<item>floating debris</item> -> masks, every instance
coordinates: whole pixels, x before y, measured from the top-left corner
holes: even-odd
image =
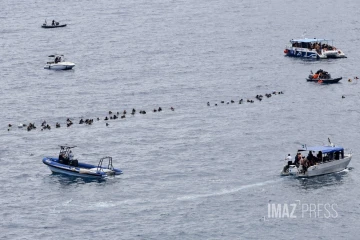
[[[279,95],[284,94],[283,91],[272,91],[274,92],[264,94],[265,96],[265,97],[269,98],[273,95]],[[255,96],[255,99],[259,100],[261,102],[264,98],[264,96],[260,94]],[[246,102],[250,103],[254,103],[254,100],[250,99],[246,99]],[[235,103],[235,100],[231,99],[230,101],[226,101],[226,103],[227,104],[231,103]],[[244,100],[242,99],[241,98],[238,102],[239,104],[243,104]],[[211,104],[208,100],[207,105],[207,106],[211,106]],[[225,103],[223,100],[219,102],[223,104]],[[216,104],[215,102],[214,106],[218,106],[217,102]]]
[[[113,111],[108,111],[108,112],[110,116],[105,116],[104,121],[120,119],[118,118],[125,119],[126,117],[127,112],[128,111],[124,110],[122,111],[123,115],[119,118],[120,112],[116,112],[116,114],[112,115]],[[24,127],[26,127],[27,131],[30,131],[36,129],[35,123],[23,124],[22,125],[21,123],[16,126],[20,129]],[[84,125],[84,124],[88,125],[92,125],[94,120],[95,119],[86,119],[82,117],[81,117],[78,122],[80,125]],[[46,120],[42,120],[40,130],[42,131],[47,130],[51,130],[51,127]],[[66,126],[69,127],[73,125],[73,121],[68,118],[66,120]],[[154,108],[154,112],[160,112],[164,110],[160,107],[156,108]],[[9,132],[12,128],[13,124],[8,123],[8,130]],[[135,115],[136,111],[135,108],[132,108],[131,115]],[[60,128],[61,126],[59,122],[56,122],[55,126],[56,128]],[[140,110],[139,113],[142,114],[146,114],[146,110]],[[172,106],[170,109],[172,111],[176,110]],[[96,119],[98,121],[102,120],[98,116]],[[107,124],[106,122],[106,126],[109,126],[108,122]]]

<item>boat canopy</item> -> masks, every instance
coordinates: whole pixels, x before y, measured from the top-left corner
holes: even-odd
[[[68,149],[77,147],[78,146],[69,145],[65,144],[64,145],[60,145],[58,146],[62,149],[65,148],[69,148]]]
[[[312,147],[308,147],[305,149],[301,149],[298,151],[314,151],[318,152],[321,151],[323,153],[328,153],[342,151],[345,149],[343,147],[339,147],[325,146],[314,146]]]
[[[310,39],[306,38],[304,39],[293,39],[289,41],[292,43],[299,42],[310,43],[317,42],[328,41],[332,41],[329,39],[315,39],[317,38]]]
[[[58,56],[63,56],[65,55],[56,54],[55,55],[51,55],[47,56],[52,58]]]

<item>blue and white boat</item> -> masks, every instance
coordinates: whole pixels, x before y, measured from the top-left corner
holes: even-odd
[[[286,46],[284,52],[286,56],[294,57],[298,57],[312,59],[317,59],[338,58],[347,58],[343,51],[335,47],[332,43],[334,41],[327,39],[320,39],[314,38],[312,39],[304,38],[302,39],[294,39],[290,40],[290,45]],[[331,42],[331,45],[328,43]]]
[[[317,176],[332,173],[341,171],[346,169],[352,158],[352,152],[344,153],[344,148],[339,146],[332,144],[329,138],[329,146],[318,146],[306,147],[299,149],[295,158],[295,162],[288,161],[281,172],[281,175],[284,176],[307,177]],[[304,155],[307,153],[307,156]]]
[[[60,146],[60,152],[59,157],[43,157],[43,163],[48,166],[53,173],[59,173],[68,175],[73,176],[87,178],[97,178],[99,179],[122,174],[122,171],[113,167],[112,162],[112,157],[104,157],[100,159],[98,165],[93,165],[85,163],[78,162],[78,160],[74,159],[72,153],[71,149],[77,146]],[[107,166],[102,166],[104,162],[107,162]]]

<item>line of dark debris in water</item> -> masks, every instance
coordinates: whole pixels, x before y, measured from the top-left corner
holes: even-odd
[[[97,116],[96,121],[98,121],[102,120],[106,121],[106,126],[110,126],[109,125],[108,121],[119,119],[125,119],[127,114],[128,113],[125,109],[121,114],[122,114],[120,117],[120,112],[115,112],[109,111],[107,115],[103,118],[102,119],[98,117]],[[29,124],[20,124],[17,126],[19,130],[20,129],[26,128],[28,132],[29,131],[37,129],[37,128],[34,122],[30,122]],[[78,125],[79,124],[92,125],[94,121],[94,119],[92,118],[88,118],[84,120],[84,118],[80,118]],[[42,121],[40,129],[41,131],[46,130],[51,130],[51,126],[45,121]],[[133,108],[130,113],[133,117],[136,113],[142,114],[146,114],[148,113],[144,110],[137,111]],[[66,122],[65,122],[67,127],[73,126],[75,119],[73,119],[67,118]],[[164,110],[160,107],[156,108],[154,108],[151,112],[155,113],[157,112],[161,112]],[[13,124],[8,124],[8,131],[12,130],[14,126]],[[61,123],[57,122],[56,121],[55,128],[61,128]],[[172,107],[170,107],[171,112],[176,110]]]
[[[274,95],[279,95],[284,94],[283,91],[274,91],[271,93],[266,93],[264,94],[266,98],[269,98]],[[262,101],[264,97],[263,95],[256,95],[255,98],[256,99],[259,101]],[[247,97],[246,102],[253,103],[254,103],[254,100]],[[227,101],[226,104],[235,103],[234,99],[229,101]],[[237,103],[242,104],[244,103],[244,99],[240,99],[241,100],[235,102],[239,102]],[[211,106],[210,102],[207,102],[207,106]],[[225,101],[220,101],[221,104],[225,104]],[[218,103],[215,103],[214,106],[218,106]]]

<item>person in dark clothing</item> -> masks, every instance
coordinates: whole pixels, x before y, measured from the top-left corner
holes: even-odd
[[[312,167],[313,164],[314,166],[314,157],[311,151],[309,151],[309,153],[307,157],[307,159]]]
[[[317,155],[318,161],[321,162],[322,162],[323,158],[322,160],[322,153],[320,150]]]
[[[302,156],[302,158],[300,162],[301,166],[302,165],[304,175],[306,173],[308,166],[309,168],[309,163],[307,159],[305,159],[305,156]]]
[[[59,163],[64,163],[65,160],[66,162],[66,158],[64,153],[61,153],[59,156]]]
[[[52,20],[52,26],[56,25],[55,24],[55,20]]]
[[[311,151],[309,151],[309,153],[307,157],[307,159],[311,161],[313,159],[313,155]]]
[[[301,153],[297,153],[295,157],[294,164],[295,165],[297,166],[295,167],[299,167],[299,166],[301,155]]]

